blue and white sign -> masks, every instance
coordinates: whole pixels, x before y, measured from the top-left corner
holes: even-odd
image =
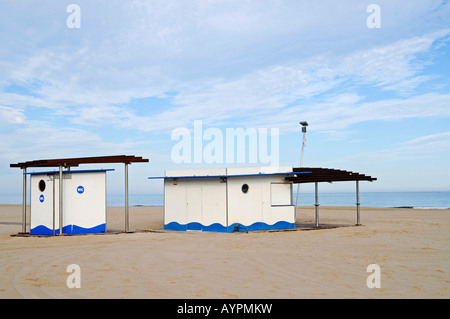
[[[40,195],[39,199],[41,203],[43,203],[45,198],[44,199],[44,195]]]
[[[78,186],[77,191],[79,194],[83,194],[85,190],[83,186]]]

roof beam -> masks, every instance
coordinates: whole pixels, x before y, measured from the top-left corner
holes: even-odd
[[[26,162],[21,162],[14,164],[10,164],[10,167],[26,168],[29,167],[55,167],[60,166],[69,167],[78,166],[81,164],[92,164],[115,163],[123,163],[128,164],[138,162],[149,162],[149,160],[141,157],[132,156],[128,155],[115,155],[113,156],[85,157],[75,158],[49,159],[28,161]]]
[[[293,172],[301,173],[307,171],[311,172],[311,174],[300,174],[296,176],[292,176],[286,177],[286,180],[291,181],[294,183],[301,183],[324,182],[347,181],[356,181],[362,180],[373,181],[377,180],[376,178],[362,174],[354,172],[343,170],[323,168],[317,168],[303,167],[301,168],[293,168]]]

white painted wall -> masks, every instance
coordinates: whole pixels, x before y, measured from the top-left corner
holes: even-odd
[[[290,206],[292,201],[291,184],[284,181],[285,175],[269,175],[267,176],[233,177],[228,179],[228,226],[236,223],[249,226],[257,222],[261,222],[270,226],[280,221],[285,221],[290,223],[294,223],[294,206]],[[286,206],[272,205],[272,190],[275,190],[275,197],[279,199],[283,198]],[[242,191],[242,187],[245,183],[250,187],[246,195]],[[272,188],[273,183],[277,183],[275,188]],[[284,187],[278,187],[282,183]]]
[[[106,172],[88,172],[86,173],[72,173],[72,179],[64,180],[63,191],[64,197],[63,202],[64,206],[63,211],[64,214],[63,219],[64,225],[77,225],[84,228],[91,228],[106,223]],[[84,191],[81,195],[76,191],[79,186],[84,187]]]
[[[165,200],[164,213],[165,211],[164,221],[164,225],[175,222],[181,225],[186,225],[190,223],[199,223],[205,226],[209,226],[215,223],[219,223],[226,226],[226,183],[222,183],[220,178],[192,178],[190,179],[166,179],[164,183]]]
[[[263,168],[259,167],[197,170],[172,170],[166,172],[166,176],[211,176],[224,175],[229,176],[226,183],[218,177],[204,178],[191,178],[165,179],[164,185],[165,199],[165,214],[164,221],[165,225],[175,222],[181,225],[189,225],[189,223],[198,223],[207,226],[218,223],[226,227],[236,224],[249,226],[255,223],[264,223],[270,226],[280,221],[291,223],[295,222],[294,206],[292,206],[292,184],[284,180],[287,175],[269,175],[236,177],[232,175],[245,175],[292,172],[292,166],[275,168]],[[248,193],[243,193],[242,188],[244,184],[248,184]]]
[[[63,183],[63,227],[70,225],[76,225],[87,229],[106,223],[106,172],[85,172],[77,173],[73,172],[64,174]],[[53,183],[55,187],[55,229],[59,229],[59,173],[53,182],[53,175],[41,174],[43,175],[31,175],[30,181],[31,195],[31,229],[41,225],[46,227],[51,230],[53,229]],[[45,180],[46,186],[44,192],[41,192],[38,185],[41,180]],[[80,194],[77,190],[80,185],[85,190]],[[39,199],[42,194],[45,197],[43,203]]]

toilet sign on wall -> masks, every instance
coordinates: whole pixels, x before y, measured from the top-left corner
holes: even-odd
[[[44,201],[44,195],[40,195],[39,198],[39,200],[42,204]]]
[[[79,194],[83,194],[85,190],[83,186],[79,186],[77,187],[77,191]]]

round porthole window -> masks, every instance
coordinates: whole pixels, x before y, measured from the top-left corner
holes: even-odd
[[[40,191],[43,192],[44,192],[45,188],[46,188],[46,184],[44,180],[40,180],[38,186]]]
[[[244,184],[241,189],[243,190],[241,191],[245,194],[248,193],[249,187],[247,184]]]

